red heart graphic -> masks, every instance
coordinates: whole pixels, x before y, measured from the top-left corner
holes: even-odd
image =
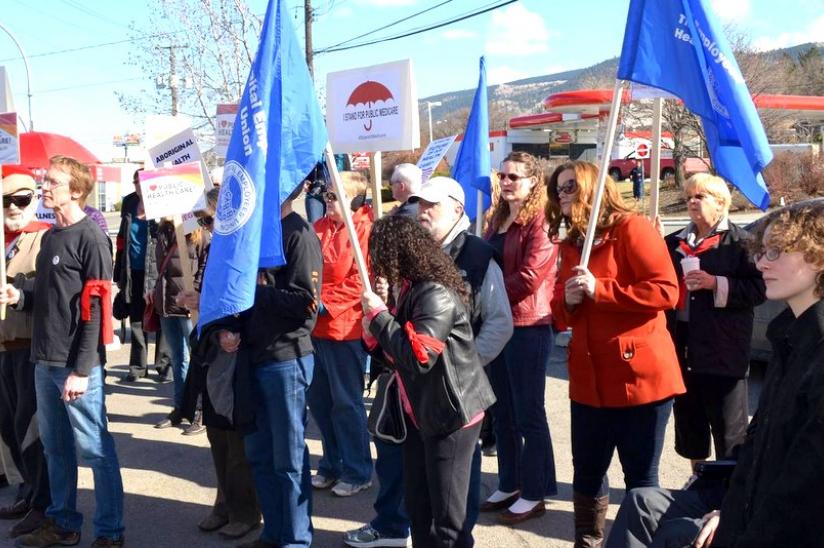
[[[157,185],[155,184],[150,184],[149,187],[150,191],[153,191],[157,189]]]

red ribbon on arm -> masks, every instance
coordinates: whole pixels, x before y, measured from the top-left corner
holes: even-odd
[[[429,362],[428,349],[438,354],[442,354],[446,344],[438,339],[425,334],[416,332],[412,323],[408,320],[403,327],[409,340],[414,354],[419,363],[425,365]]]
[[[99,297],[101,305],[101,323],[100,338],[102,345],[113,343],[112,307],[111,294],[111,280],[87,280],[84,286],[81,296],[81,321],[91,321],[91,297]]]

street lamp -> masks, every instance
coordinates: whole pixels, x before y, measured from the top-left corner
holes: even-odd
[[[428,118],[429,130],[429,142],[431,143],[433,139],[432,115],[431,113],[433,105],[437,107],[442,105],[442,101],[427,101]]]
[[[28,103],[29,125],[29,132],[34,130],[33,126],[31,104],[32,95],[30,81],[30,73],[28,60],[22,47],[13,34],[0,22],[0,30],[2,30],[10,37],[17,47],[21,54],[24,63],[26,74]]]

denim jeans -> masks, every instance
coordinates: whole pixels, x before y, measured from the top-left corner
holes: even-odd
[[[171,355],[171,361],[174,384],[174,409],[181,410],[183,403],[185,382],[189,363],[189,338],[192,328],[190,319],[182,316],[172,316],[166,317],[160,316],[160,322],[163,335],[168,344]]]
[[[256,419],[256,431],[245,438],[246,454],[254,476],[255,486],[264,520],[261,540],[286,548],[312,545],[312,493],[309,454],[304,435],[307,418],[306,393],[312,381],[314,365],[313,354],[282,362],[268,362],[254,366],[253,376]]]
[[[490,364],[490,380],[498,402],[491,408],[495,416],[495,430],[497,445],[499,473],[499,490],[506,492],[521,491],[521,497],[534,502],[556,494],[557,488],[553,449],[545,408],[545,393],[546,375],[553,339],[553,332],[551,326],[514,327],[513,336],[506,345],[502,354]]]
[[[371,481],[372,467],[366,412],[363,397],[366,354],[359,340],[347,341],[336,341],[312,337],[316,367],[308,393],[308,404],[321,433],[323,453],[318,466],[318,473],[324,476],[357,485]]]
[[[377,453],[375,464],[375,470],[379,483],[379,488],[377,497],[373,507],[377,515],[369,524],[384,537],[395,538],[407,538],[410,533],[410,522],[404,507],[403,468],[403,445],[388,443],[375,437],[374,442]]]
[[[574,475],[573,480],[573,490],[588,497],[602,497],[609,493],[609,485],[606,473],[614,453],[617,449],[624,474],[626,490],[643,487],[658,487],[658,468],[663,446],[666,427],[672,408],[672,398],[659,402],[624,408],[597,408],[571,401],[571,434]]]
[[[64,384],[72,369],[37,364],[35,372],[38,423],[46,457],[50,485],[51,503],[46,512],[62,529],[80,532],[84,516],[76,510],[78,454],[93,471],[95,501],[94,536],[116,539],[123,535],[123,486],[113,438],[108,431],[102,371],[100,366],[92,368],[86,393],[69,404],[61,400]]]

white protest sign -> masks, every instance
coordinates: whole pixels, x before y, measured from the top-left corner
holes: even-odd
[[[203,208],[204,202],[204,182],[199,162],[190,162],[167,167],[139,172],[142,199],[147,219],[157,219],[179,215]]]
[[[218,104],[215,122],[215,145],[213,151],[218,155],[225,158],[228,148],[236,117],[238,108],[238,104]]]
[[[20,160],[19,143],[17,117],[16,112],[0,113],[0,164],[19,164]]]
[[[419,115],[416,91],[411,59],[327,74],[327,106],[326,119],[330,142],[334,151],[338,153],[370,152],[413,149],[420,147]]]
[[[422,170],[422,178],[424,182],[428,180],[437,167],[443,157],[452,145],[458,136],[453,134],[453,136],[441,138],[430,142],[426,149],[416,164]]]

